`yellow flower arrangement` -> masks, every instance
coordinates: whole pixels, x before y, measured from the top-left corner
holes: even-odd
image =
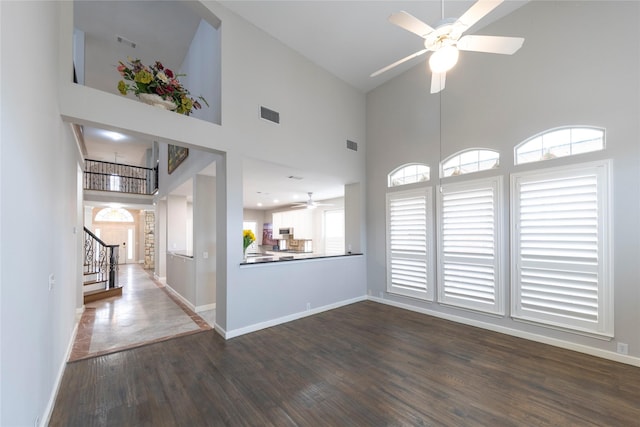
[[[243,250],[246,251],[247,247],[251,245],[256,239],[255,235],[254,235],[253,231],[246,229],[244,230],[243,231]]]

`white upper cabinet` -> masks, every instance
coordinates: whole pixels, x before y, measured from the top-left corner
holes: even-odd
[[[311,239],[312,237],[313,229],[312,212],[306,209],[300,209],[291,211],[277,212],[273,214],[273,235],[277,238],[283,238],[279,233],[280,228],[293,228],[294,235],[292,236],[296,239]]]

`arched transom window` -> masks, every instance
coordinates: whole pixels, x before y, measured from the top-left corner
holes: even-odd
[[[500,155],[497,151],[482,149],[472,149],[456,153],[443,161],[441,168],[443,177],[455,176],[496,168],[499,166],[499,159]]]
[[[427,182],[430,178],[430,167],[423,164],[414,163],[400,166],[388,175],[388,187],[393,187],[405,185],[420,182]]]
[[[95,219],[96,222],[134,222],[134,218],[128,210],[121,208],[104,208],[97,213]]]
[[[538,134],[526,140],[515,147],[515,163],[516,165],[578,154],[583,153],[602,150],[604,149],[604,138],[605,134],[604,129],[592,127],[564,127],[548,130]]]

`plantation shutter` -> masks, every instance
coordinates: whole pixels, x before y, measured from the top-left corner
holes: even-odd
[[[329,210],[324,212],[325,227],[324,252],[327,254],[344,254],[345,250],[344,239],[345,234],[344,231],[344,210]]]
[[[439,201],[439,224],[440,228],[439,239],[439,273],[443,279],[438,294],[440,303],[494,313],[504,312],[501,285],[499,263],[500,234],[501,224],[500,218],[501,178],[497,177],[488,180],[481,180],[460,184],[451,184],[442,186]]]
[[[433,294],[430,264],[427,259],[430,255],[431,225],[432,220],[431,209],[431,188],[424,189],[387,193],[387,292],[423,299],[432,300]]]
[[[612,334],[612,285],[608,272],[608,260],[606,248],[608,244],[608,204],[607,200],[608,162],[594,165],[516,175],[512,178],[514,239],[513,280],[515,286],[513,305],[514,316],[525,319],[577,330],[608,335]]]

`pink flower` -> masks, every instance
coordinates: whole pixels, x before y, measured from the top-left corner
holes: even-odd
[[[189,115],[192,109],[197,109],[202,108],[202,104],[189,96],[189,91],[179,82],[178,77],[185,74],[175,74],[172,70],[165,68],[163,64],[159,61],[155,61],[153,65],[147,66],[143,64],[140,59],[134,59],[129,56],[127,62],[119,61],[116,67],[123,80],[119,81],[117,86],[118,90],[121,94],[125,95],[129,92],[134,92],[136,96],[146,93],[153,93],[158,95],[175,103],[177,107],[176,111],[181,114]],[[203,97],[197,97],[209,106]],[[124,81],[133,82],[129,85]]]

